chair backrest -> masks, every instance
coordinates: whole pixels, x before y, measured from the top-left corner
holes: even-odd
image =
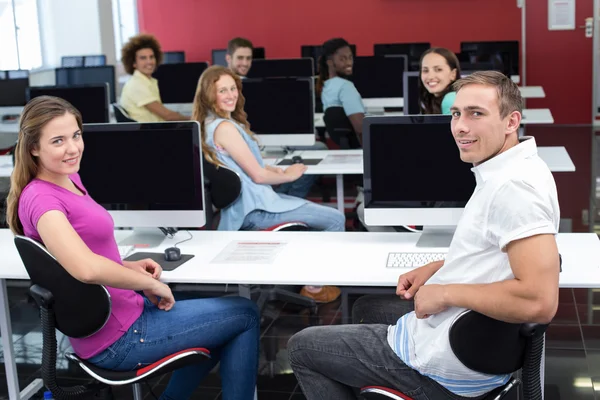
[[[343,107],[330,107],[325,110],[324,119],[326,130],[333,141],[343,149],[354,149],[361,148],[361,145],[349,119],[346,115]]]
[[[237,200],[241,193],[242,188],[240,178],[236,172],[226,167],[222,166],[218,167],[203,158],[203,167],[205,187],[207,191],[212,203],[217,209],[221,209],[225,208]]]
[[[104,286],[92,284],[85,284],[72,277],[42,245],[34,240],[21,236],[16,236],[14,240],[18,251],[32,282],[50,291],[53,296],[53,303],[52,307],[54,311],[56,328],[68,337],[77,338],[87,337],[99,331],[107,322],[111,312],[111,301],[109,293]]]
[[[516,324],[500,321],[471,310],[467,310],[457,317],[450,329],[449,337],[451,348],[458,359],[467,367],[475,371],[487,374],[500,375],[513,373],[523,367],[525,358],[525,350],[528,342],[531,338],[543,335],[548,325],[536,324]]]
[[[131,118],[122,106],[117,103],[112,103],[113,107],[116,121],[119,122],[137,122]]]

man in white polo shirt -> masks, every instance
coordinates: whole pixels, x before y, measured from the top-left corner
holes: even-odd
[[[522,100],[518,87],[503,74],[491,71],[475,73],[455,83],[456,98],[452,111],[451,129],[463,161],[472,163],[477,185],[457,227],[445,261],[432,263],[400,276],[397,291],[399,298],[386,302],[379,297],[368,307],[362,302],[362,319],[371,324],[312,327],[299,332],[290,339],[288,351],[292,367],[307,399],[356,399],[355,389],[369,385],[378,385],[393,388],[414,399],[478,398],[506,382],[509,377],[480,374],[466,367],[454,356],[449,343],[449,328],[457,316],[467,308],[497,319],[513,323],[533,322],[548,323],[555,315],[558,303],[559,257],[555,239],[559,223],[559,207],[554,179],[546,164],[538,157],[535,138],[517,138],[522,112]],[[414,298],[414,310],[403,315],[412,305],[407,300]]]

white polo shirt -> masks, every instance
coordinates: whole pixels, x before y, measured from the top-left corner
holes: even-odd
[[[444,265],[426,284],[486,284],[514,278],[505,248],[512,241],[540,234],[557,234],[560,215],[556,186],[549,168],[538,155],[535,138],[525,137],[520,144],[473,168],[477,184],[474,192],[465,208],[454,235]],[[452,352],[449,341],[449,330],[454,320],[464,309],[454,307],[425,319],[417,319],[414,312],[401,317],[395,325],[388,328],[388,344],[408,366],[433,379],[455,394],[468,397],[479,396],[507,382],[509,375],[496,376],[478,373],[464,366]]]

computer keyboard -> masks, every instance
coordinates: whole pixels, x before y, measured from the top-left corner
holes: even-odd
[[[412,252],[410,253],[389,253],[387,261],[387,268],[419,267],[434,261],[445,260],[446,253],[436,252]]]
[[[118,245],[119,252],[121,259],[124,259],[130,255],[135,249],[136,248],[132,245],[120,245],[119,247]]]

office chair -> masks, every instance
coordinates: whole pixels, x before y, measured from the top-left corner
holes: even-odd
[[[112,103],[116,121],[119,122],[136,122],[136,121],[132,119],[122,106],[117,103]]]
[[[210,358],[209,350],[201,348],[192,348],[181,351],[159,360],[148,366],[132,371],[115,371],[99,368],[71,353],[66,354],[67,359],[77,364],[94,379],[94,383],[69,387],[61,387],[56,381],[56,361],[57,353],[56,328],[68,337],[77,338],[89,337],[103,328],[111,313],[111,301],[109,293],[103,285],[85,284],[72,277],[42,245],[31,239],[21,236],[16,236],[14,242],[33,284],[29,290],[40,309],[43,335],[42,365],[41,369],[43,382],[57,400],[87,398],[92,395],[101,396],[95,398],[113,399],[109,386],[116,386],[133,384],[133,400],[142,400],[141,382],[155,376],[162,375],[191,364],[198,363]]]
[[[343,107],[328,107],[324,114],[324,121],[326,130],[333,141],[342,149],[360,149],[362,147],[349,119],[346,115]]]

